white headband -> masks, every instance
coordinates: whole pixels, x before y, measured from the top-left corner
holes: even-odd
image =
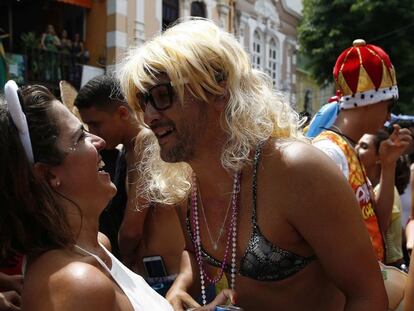
[[[18,130],[19,136],[27,157],[30,163],[34,164],[34,159],[27,121],[26,117],[22,109],[18,94],[18,86],[13,80],[9,80],[4,87],[7,106],[13,121]]]

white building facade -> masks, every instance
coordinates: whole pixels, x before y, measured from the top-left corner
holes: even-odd
[[[222,28],[235,34],[250,55],[254,68],[264,71],[270,76],[276,89],[285,93],[288,99],[294,107],[296,103],[295,93],[296,85],[296,52],[298,48],[296,28],[300,18],[300,13],[288,6],[288,0],[106,0],[106,50],[107,68],[110,72],[115,69],[115,65],[123,56],[128,47],[134,45],[141,45],[147,40],[158,34],[166,27],[178,18],[185,16],[202,16],[213,20]],[[93,31],[90,40],[94,40],[97,31]],[[95,24],[102,25],[99,16]],[[93,6],[105,4],[101,3]]]
[[[238,0],[235,4],[235,13],[234,30],[240,41],[251,55],[253,67],[267,73],[271,78],[276,89],[283,92],[294,107],[296,103],[295,93],[296,79],[296,52],[298,48],[296,28],[299,22],[300,14],[289,7],[285,0]]]

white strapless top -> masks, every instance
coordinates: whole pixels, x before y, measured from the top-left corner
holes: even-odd
[[[74,246],[81,254],[93,256],[112,277],[128,298],[132,305],[135,311],[173,311],[172,307],[165,299],[149,286],[143,278],[130,270],[125,266],[102,245],[101,246],[112,260],[112,268],[110,270],[103,261],[95,254],[91,253],[77,245]]]

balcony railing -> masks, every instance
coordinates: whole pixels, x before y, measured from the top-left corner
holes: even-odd
[[[55,52],[37,48],[26,50],[26,81],[33,84],[33,82],[57,86],[60,80],[65,80],[69,82],[78,89],[81,83],[82,67],[87,61],[83,56],[75,56],[77,55],[61,52]]]

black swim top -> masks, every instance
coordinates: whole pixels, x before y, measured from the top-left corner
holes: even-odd
[[[253,192],[252,233],[246,249],[245,253],[240,262],[239,274],[259,281],[278,281],[289,277],[301,270],[311,262],[316,259],[315,255],[308,257],[303,257],[274,245],[263,236],[257,223],[257,173],[260,156],[260,146],[255,153],[254,161],[253,182],[252,188]],[[205,262],[217,267],[221,267],[221,262],[209,254],[201,246],[201,253]],[[190,208],[188,208],[186,220],[187,230],[193,242],[190,220]],[[225,264],[224,270],[229,273],[230,271],[230,266]]]

